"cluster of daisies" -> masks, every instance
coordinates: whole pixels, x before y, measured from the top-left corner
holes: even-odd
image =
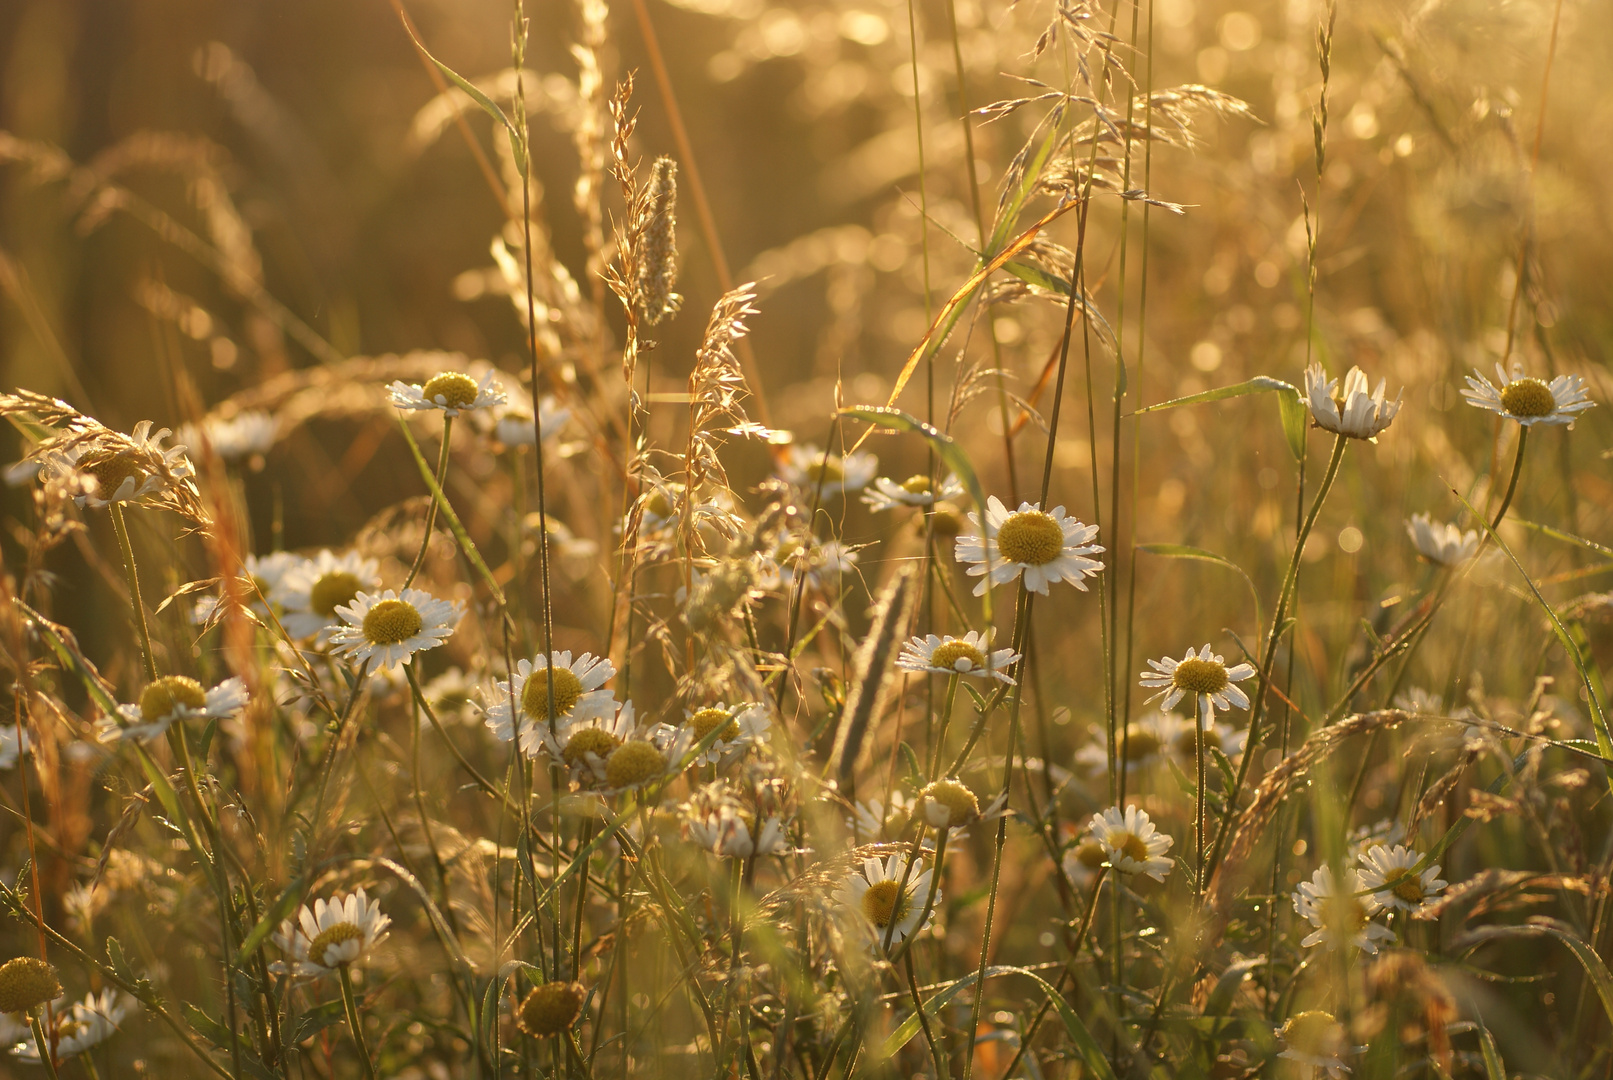
[[[53,1052],[53,1060],[67,1061],[91,1050],[108,1040],[138,1008],[138,1003],[114,988],[88,995],[81,1001],[67,1002],[54,967],[42,959],[18,956],[0,966],[0,1043],[21,1061],[37,1065],[42,1062],[40,1037]]]

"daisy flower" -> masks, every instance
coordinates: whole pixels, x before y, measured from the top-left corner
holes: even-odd
[[[151,421],[140,421],[128,437],[108,433],[105,440],[78,442],[48,453],[41,466],[41,478],[58,477],[74,473],[95,478],[96,490],[74,498],[79,507],[104,508],[115,502],[137,502],[159,496],[172,487],[187,485],[194,491],[194,469],[180,444],[163,449],[162,442],[170,433],[166,427],[153,432]]]
[[[819,493],[826,498],[836,494],[861,490],[874,479],[877,469],[877,457],[864,453],[852,453],[844,456],[830,455],[811,445],[792,444],[785,449],[785,455],[778,465],[779,475],[788,483],[808,493]]]
[[[1339,1022],[1328,1011],[1308,1010],[1290,1016],[1278,1033],[1284,1048],[1277,1057],[1292,1060],[1313,1070],[1326,1070],[1332,1080],[1338,1080],[1351,1071],[1344,1063],[1342,1055],[1348,1051],[1347,1034],[1343,1024]]]
[[[526,399],[522,404],[509,407],[500,412],[492,428],[493,434],[497,441],[507,446],[533,446],[535,439],[534,427],[530,407],[530,400]],[[557,435],[571,415],[570,409],[559,405],[554,397],[546,395],[539,402],[539,426],[546,442]]]
[[[1064,853],[1061,862],[1062,868],[1069,881],[1078,888],[1084,889],[1092,883],[1108,859],[1108,850],[1089,830],[1078,840],[1069,844]]]
[[[247,703],[249,695],[241,679],[231,678],[206,691],[195,679],[174,675],[159,678],[148,684],[142,692],[139,703],[119,705],[117,717],[103,716],[97,723],[98,738],[103,742],[114,742],[126,739],[151,740],[161,736],[174,723],[196,718],[225,719],[235,714]]]
[[[1493,384],[1476,369],[1474,376],[1465,377],[1469,388],[1460,392],[1470,405],[1498,413],[1526,427],[1538,424],[1558,424],[1572,426],[1579,413],[1595,405],[1587,397],[1583,378],[1576,375],[1559,375],[1548,384],[1542,380],[1523,376],[1521,365],[1515,364],[1510,373],[1498,362],[1496,366],[1497,381]]]
[[[1431,562],[1444,567],[1458,566],[1474,554],[1479,542],[1479,533],[1475,530],[1462,531],[1454,524],[1435,522],[1427,514],[1417,514],[1406,522],[1407,532],[1420,555]]]
[[[1128,774],[1145,769],[1159,761],[1172,748],[1179,718],[1173,714],[1150,712],[1125,727],[1116,746],[1116,756],[1121,759]],[[1108,768],[1108,755],[1106,739],[1102,732],[1097,732],[1094,740],[1076,752],[1075,761],[1093,770],[1102,770]]]
[[[275,596],[285,575],[306,561],[293,553],[281,551],[264,556],[247,555],[239,581],[240,591],[250,610],[263,620],[268,620],[270,597]],[[198,599],[193,610],[192,621],[199,626],[210,626],[225,599],[221,596],[208,595]]]
[[[494,371],[488,370],[479,381],[464,373],[447,371],[435,375],[422,386],[395,381],[388,387],[390,403],[396,408],[413,411],[439,409],[449,418],[456,417],[462,412],[488,408],[506,403],[507,395],[496,379]]]
[[[858,561],[858,553],[836,539],[820,543],[797,536],[788,536],[780,543],[773,556],[774,567],[763,567],[757,576],[764,580],[775,575],[778,586],[789,589],[794,587],[796,572],[804,570],[807,584],[819,592],[832,591],[838,588],[843,578],[853,572]]]
[[[183,445],[192,446],[204,445],[226,462],[236,463],[262,457],[272,449],[278,434],[278,422],[274,416],[264,411],[250,410],[237,413],[232,417],[209,416],[204,418],[199,425],[185,425],[176,433],[176,440]]]
[[[1448,884],[1438,877],[1441,866],[1434,865],[1420,871],[1414,869],[1420,860],[1418,853],[1400,844],[1388,847],[1378,843],[1360,855],[1361,868],[1360,875],[1361,887],[1373,890],[1373,898],[1385,908],[1407,912],[1413,917],[1419,917],[1432,906],[1437,896]]]
[[[791,853],[782,820],[775,815],[758,821],[754,830],[735,806],[725,804],[687,818],[685,825],[686,832],[691,841],[703,849],[724,857],[749,858],[761,855],[778,855]]]
[[[109,1039],[128,1016],[138,1008],[138,1003],[114,989],[108,989],[99,995],[90,994],[81,1002],[76,1002],[68,1009],[56,1013],[51,1034],[57,1059],[66,1060],[88,1051]],[[12,1052],[22,1061],[38,1065],[41,1060],[37,1044],[30,1038],[15,1046]]]
[[[957,779],[947,778],[930,782],[920,791],[920,804],[928,824],[935,829],[955,829],[968,825],[982,816],[977,797],[972,790]]]
[[[1325,943],[1329,951],[1352,946],[1376,954],[1379,942],[1392,942],[1396,937],[1389,929],[1370,920],[1383,908],[1374,895],[1358,895],[1366,889],[1359,874],[1353,869],[1344,870],[1341,881],[1336,884],[1331,868],[1325,865],[1316,870],[1310,882],[1301,882],[1292,897],[1294,909],[1316,929],[1300,942],[1305,948]]]
[[[1401,407],[1402,391],[1392,403],[1385,399],[1385,381],[1381,379],[1375,390],[1369,392],[1367,377],[1358,367],[1352,367],[1344,378],[1342,391],[1337,379],[1329,380],[1320,364],[1314,364],[1305,371],[1306,393],[1315,426],[1351,438],[1372,440],[1389,426]]]
[[[852,816],[845,822],[859,842],[876,842],[886,837],[899,835],[906,827],[916,807],[916,801],[899,789],[892,792],[890,806],[886,807],[878,798],[855,802],[852,808]]]
[[[1090,542],[1098,536],[1098,527],[1086,525],[1067,515],[1061,505],[1046,513],[1037,504],[1023,503],[1011,514],[996,496],[990,496],[986,507],[986,536],[982,536],[979,515],[972,511],[968,517],[977,532],[959,537],[953,550],[957,561],[970,564],[965,572],[970,576],[988,575],[991,584],[1006,584],[1023,574],[1026,590],[1047,596],[1050,584],[1063,580],[1086,592],[1085,577],[1096,575],[1102,568],[1102,562],[1084,557],[1106,549]],[[988,582],[983,580],[973,589],[976,596],[984,595]]]
[[[268,597],[282,608],[281,622],[291,639],[300,640],[313,637],[322,645],[342,623],[336,609],[352,602],[360,592],[376,589],[381,583],[377,561],[350,550],[338,556],[328,549],[320,551],[313,559],[300,560],[282,569]]]
[[[351,603],[336,609],[345,623],[330,636],[337,654],[345,656],[360,666],[370,665],[379,670],[391,668],[408,661],[415,653],[441,646],[452,633],[463,613],[462,603],[439,600],[421,590],[406,587],[401,594],[389,589],[379,594],[360,592]]]
[[[667,728],[663,727],[658,736],[628,738],[605,757],[605,783],[608,793],[617,794],[639,788],[673,774],[689,763],[684,760],[693,744],[689,728]]]
[[[569,719],[552,730],[546,721],[527,717],[522,730],[522,751],[532,757],[541,746],[551,759],[565,766],[576,781],[585,788],[601,788],[607,784],[606,761],[615,749],[636,738],[649,739],[651,733],[639,731],[632,702],[615,703],[612,697],[606,702],[614,707],[608,715]],[[502,726],[494,729],[496,735],[508,742]],[[545,703],[540,700],[539,708],[541,716]]]
[[[772,722],[765,706],[753,703],[729,707],[721,703],[686,713],[686,723],[691,733],[691,744],[697,744],[719,728],[723,729],[717,740],[694,760],[695,765],[715,764],[747,746],[763,742]]]
[[[989,635],[978,631],[970,631],[962,637],[930,635],[912,638],[904,644],[896,663],[899,669],[913,672],[972,675],[979,677],[990,677],[1011,685],[1016,681],[1006,673],[1021,657],[1008,648],[989,651]]]
[[[1253,677],[1256,668],[1244,662],[1227,669],[1222,656],[1213,654],[1208,643],[1198,653],[1191,647],[1181,661],[1168,657],[1147,661],[1153,671],[1140,673],[1140,685],[1146,688],[1157,688],[1158,692],[1147,700],[1162,698],[1160,711],[1169,711],[1185,697],[1190,696],[1195,700],[1200,717],[1212,716],[1214,709],[1249,708],[1249,698],[1235,683]]]
[[[304,978],[331,974],[358,961],[386,937],[391,918],[382,914],[379,903],[368,898],[364,888],[360,887],[352,894],[316,900],[311,908],[305,904],[300,910],[296,925],[290,919],[284,920],[272,940],[293,961],[291,972]],[[283,972],[285,965],[275,965]]]
[[[904,507],[923,507],[932,505],[940,500],[956,498],[964,494],[964,487],[955,474],[949,473],[938,488],[934,488],[928,475],[916,474],[900,482],[892,478],[880,477],[874,479],[871,486],[862,493],[861,500],[873,511],[878,512]]]
[[[919,919],[929,892],[932,870],[915,870],[909,874],[905,889],[901,886],[907,862],[902,855],[892,855],[884,862],[876,858],[864,858],[860,871],[852,873],[836,894],[842,904],[856,913],[876,937],[876,948],[884,946],[888,933],[890,945],[895,946],[921,930]],[[932,909],[939,906],[940,894],[938,889]]]
[[[478,689],[477,681],[455,666],[447,669],[422,687],[422,694],[440,721],[447,723],[473,721],[474,697]],[[429,726],[429,722],[422,714],[421,721]]]
[[[515,738],[519,729],[521,751],[532,757],[545,745],[545,736],[554,737],[549,731],[549,689],[552,678],[555,727],[569,731],[582,722],[615,717],[617,710],[613,693],[602,688],[616,673],[610,661],[584,652],[574,660],[571,651],[554,651],[552,671],[547,655],[540,653],[531,660],[520,660],[509,680],[496,681],[484,721],[498,739],[507,742]]]
[[[1119,807],[1113,807],[1092,816],[1090,825],[1093,836],[1104,847],[1110,866],[1124,874],[1144,874],[1161,883],[1174,864],[1174,860],[1163,855],[1173,844],[1173,838],[1158,831],[1146,812],[1131,804],[1122,812]]]

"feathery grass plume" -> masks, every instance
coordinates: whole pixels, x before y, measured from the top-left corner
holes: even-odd
[[[635,287],[635,301],[643,318],[652,326],[677,313],[682,299],[674,290],[678,273],[676,239],[676,161],[661,155],[653,164],[651,177],[644,196],[646,221],[635,223],[635,229],[642,229]]]
[[[881,592],[873,609],[870,628],[854,659],[855,680],[849,693],[836,735],[829,763],[842,789],[846,789],[853,776],[862,745],[872,721],[882,714],[896,670],[894,661],[914,598],[912,584],[914,573],[911,567],[904,565],[897,570]]]
[[[727,490],[727,475],[717,453],[726,433],[756,434],[764,437],[770,433],[751,423],[742,404],[750,392],[733,347],[749,332],[745,320],[755,314],[755,283],[745,283],[719,298],[715,304],[689,377],[690,429],[685,455],[685,515],[705,484],[714,483]]]

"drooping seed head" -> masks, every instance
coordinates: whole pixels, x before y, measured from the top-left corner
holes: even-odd
[[[454,409],[464,408],[474,403],[479,395],[479,387],[476,381],[466,374],[455,372],[443,372],[432,377],[423,387],[423,395],[427,401],[435,402]]]
[[[996,541],[1000,554],[1010,562],[1038,566],[1053,562],[1061,554],[1064,544],[1064,534],[1058,522],[1050,514],[1037,510],[1015,512],[1007,517],[997,532]]]
[[[544,1038],[562,1034],[569,1030],[580,1015],[587,993],[581,983],[552,981],[533,988],[522,1002],[518,1012],[518,1024],[525,1033],[535,1038]]]
[[[1536,378],[1521,378],[1512,381],[1500,391],[1502,408],[1511,415],[1530,418],[1548,416],[1557,411],[1556,398],[1546,383]]]
[[[206,705],[205,691],[197,680],[182,676],[165,676],[153,681],[145,687],[140,700],[141,718],[150,723],[171,715],[177,707],[181,705],[194,710],[203,710]]]
[[[384,599],[373,605],[363,618],[362,629],[368,641],[377,645],[389,645],[403,643],[423,629],[423,620],[418,610],[409,602],[397,599]]]
[[[554,708],[556,717],[568,715],[582,697],[583,689],[580,678],[564,666],[534,670],[526,679],[521,696],[522,709],[530,719],[547,721],[549,716],[549,684],[553,681]]]
[[[31,957],[16,957],[0,966],[0,1013],[22,1013],[31,1012],[60,995],[62,990],[54,967],[44,960]]]

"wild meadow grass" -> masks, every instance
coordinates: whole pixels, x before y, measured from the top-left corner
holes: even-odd
[[[195,50],[175,79],[212,119],[67,139],[51,136],[37,70],[72,34],[36,4],[17,24],[14,130],[0,131],[8,430],[0,640],[10,708],[0,734],[1,1075],[272,1078],[715,1077],[775,1078],[1607,1077],[1613,1065],[1609,696],[1613,489],[1608,480],[1608,9],[1574,0],[1402,5],[1314,3],[671,0],[465,6],[394,1],[360,17],[395,53],[354,52],[367,97],[302,97],[290,72],[322,85],[313,9],[286,6],[310,66],[253,66],[253,41],[166,36]]]

